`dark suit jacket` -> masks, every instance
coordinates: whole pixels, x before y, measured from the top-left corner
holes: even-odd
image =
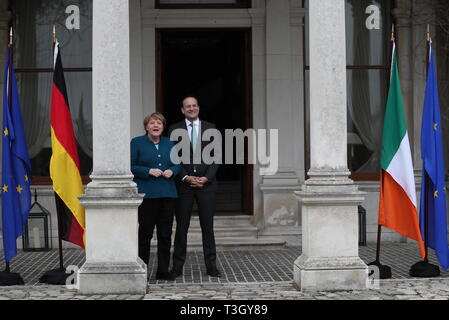
[[[209,189],[215,190],[216,186],[216,181],[215,177],[219,166],[218,164],[205,164],[201,159],[201,164],[193,164],[193,151],[191,146],[190,149],[191,160],[190,164],[182,164],[180,173],[178,176],[178,181],[179,185],[182,189],[187,188],[192,189],[185,183],[181,181],[186,175],[191,176],[204,177],[208,177],[208,182],[203,188],[203,190],[208,190],[213,191]],[[170,136],[173,131],[177,129],[183,129],[187,130],[187,128],[185,120],[183,120],[170,126],[168,135]],[[216,127],[214,124],[201,120],[200,121],[201,137],[205,131],[209,129],[215,129]],[[201,141],[201,153],[203,149],[212,141]],[[181,138],[177,141],[173,141],[176,143],[180,142]]]

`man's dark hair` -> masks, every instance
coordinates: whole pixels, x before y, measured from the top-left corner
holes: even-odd
[[[193,98],[197,100],[198,102],[199,100],[196,95],[192,94],[186,94],[188,95],[183,95],[181,100],[181,104],[188,98]]]

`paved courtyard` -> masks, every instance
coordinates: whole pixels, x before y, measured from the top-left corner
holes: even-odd
[[[59,267],[58,250],[35,253],[21,251],[11,264],[12,271],[20,273],[25,282],[25,286],[0,287],[0,300],[28,299],[33,300],[91,300],[95,299],[118,300],[314,300],[387,300],[420,299],[440,299],[449,300],[449,271],[442,271],[441,276],[435,279],[412,279],[408,274],[410,266],[419,260],[418,247],[413,244],[384,244],[382,247],[381,262],[392,267],[393,278],[389,280],[380,280],[380,288],[359,292],[327,292],[303,293],[295,289],[293,283],[293,262],[300,255],[301,247],[253,247],[222,249],[218,251],[218,266],[224,275],[220,278],[207,277],[201,250],[189,251],[183,276],[178,278],[173,282],[155,280],[155,254],[150,255],[150,278],[147,295],[143,296],[121,295],[108,295],[86,296],[78,295],[76,290],[70,290],[62,286],[51,286],[39,283],[39,278],[45,271]],[[72,265],[81,266],[85,259],[83,250],[73,249],[64,249],[65,266]],[[367,263],[374,260],[376,248],[373,244],[365,247],[360,247],[360,256]],[[4,269],[3,255],[1,254],[0,270]],[[429,262],[436,263],[433,251]]]

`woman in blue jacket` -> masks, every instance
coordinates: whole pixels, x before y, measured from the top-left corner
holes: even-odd
[[[161,136],[164,130],[166,123],[164,116],[157,112],[147,116],[144,120],[145,135],[134,138],[131,142],[131,170],[134,176],[134,181],[137,185],[139,193],[145,194],[144,199],[138,210],[138,220],[139,224],[138,235],[138,247],[139,257],[148,265],[150,252],[150,243],[156,225],[157,237],[157,266],[156,279],[171,280],[175,279],[168,273],[170,258],[171,238],[175,204],[177,196],[175,177],[180,172],[180,165],[173,164],[170,158],[170,153],[174,144],[169,138]]]

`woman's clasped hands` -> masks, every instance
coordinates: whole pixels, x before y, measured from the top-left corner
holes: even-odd
[[[152,176],[156,178],[163,177],[167,179],[170,179],[173,175],[173,171],[169,169],[164,171],[163,171],[159,169],[151,169],[149,173]]]

